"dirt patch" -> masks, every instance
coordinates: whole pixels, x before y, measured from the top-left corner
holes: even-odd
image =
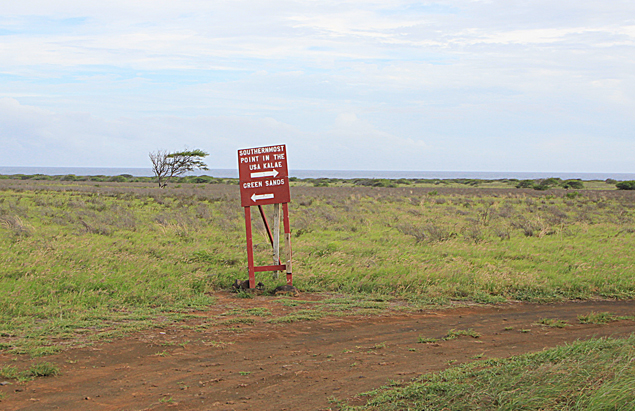
[[[2,410],[248,410],[326,410],[337,407],[330,399],[347,399],[363,404],[363,398],[354,398],[356,394],[382,386],[391,380],[409,380],[419,375],[482,358],[503,357],[540,350],[580,339],[604,336],[624,337],[635,331],[635,321],[623,320],[601,325],[578,323],[577,316],[597,312],[610,312],[619,315],[635,315],[635,302],[574,302],[540,305],[516,303],[386,315],[325,317],[310,321],[287,323],[272,323],[267,320],[299,308],[286,306],[270,298],[239,299],[221,294],[218,306],[189,323],[189,327],[178,326],[149,330],[124,339],[84,348],[73,349],[43,359],[59,365],[62,374],[21,384],[14,382],[0,387],[4,397],[0,403]],[[0,364],[25,368],[36,360],[6,355],[0,356]],[[474,330],[480,337],[461,336],[452,340],[442,340],[452,330]],[[541,318],[563,320],[569,323],[564,329],[537,324]],[[299,300],[318,301],[320,297],[304,295]]]

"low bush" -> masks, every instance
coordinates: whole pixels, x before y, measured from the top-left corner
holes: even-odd
[[[578,180],[567,180],[562,183],[562,187],[566,189],[584,189],[584,185],[582,181]]]
[[[521,180],[516,184],[516,188],[522,189],[525,188],[534,188],[535,184],[536,183],[532,180]]]
[[[616,184],[617,189],[622,190],[635,190],[635,181],[624,181]]]

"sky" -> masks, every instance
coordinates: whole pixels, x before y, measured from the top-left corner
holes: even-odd
[[[150,167],[148,153],[160,150],[202,149],[210,154],[206,161],[211,168],[237,168],[237,149],[286,143],[290,169],[353,170],[564,172],[630,173],[635,171],[635,1],[467,0],[424,2],[392,0],[112,0],[99,2],[80,0],[0,0],[0,167]]]

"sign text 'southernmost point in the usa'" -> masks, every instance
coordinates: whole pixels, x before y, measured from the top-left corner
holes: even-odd
[[[241,198],[241,203],[243,207],[282,203],[288,203],[290,199],[286,147],[285,145],[271,146],[238,150],[239,174]]]

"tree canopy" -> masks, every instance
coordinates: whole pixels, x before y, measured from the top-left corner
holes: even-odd
[[[163,150],[149,153],[153,171],[157,178],[160,189],[166,187],[171,178],[181,176],[186,173],[197,169],[204,170],[208,170],[207,165],[202,161],[204,157],[208,156],[209,154],[199,149],[189,150],[177,152],[170,152]]]

